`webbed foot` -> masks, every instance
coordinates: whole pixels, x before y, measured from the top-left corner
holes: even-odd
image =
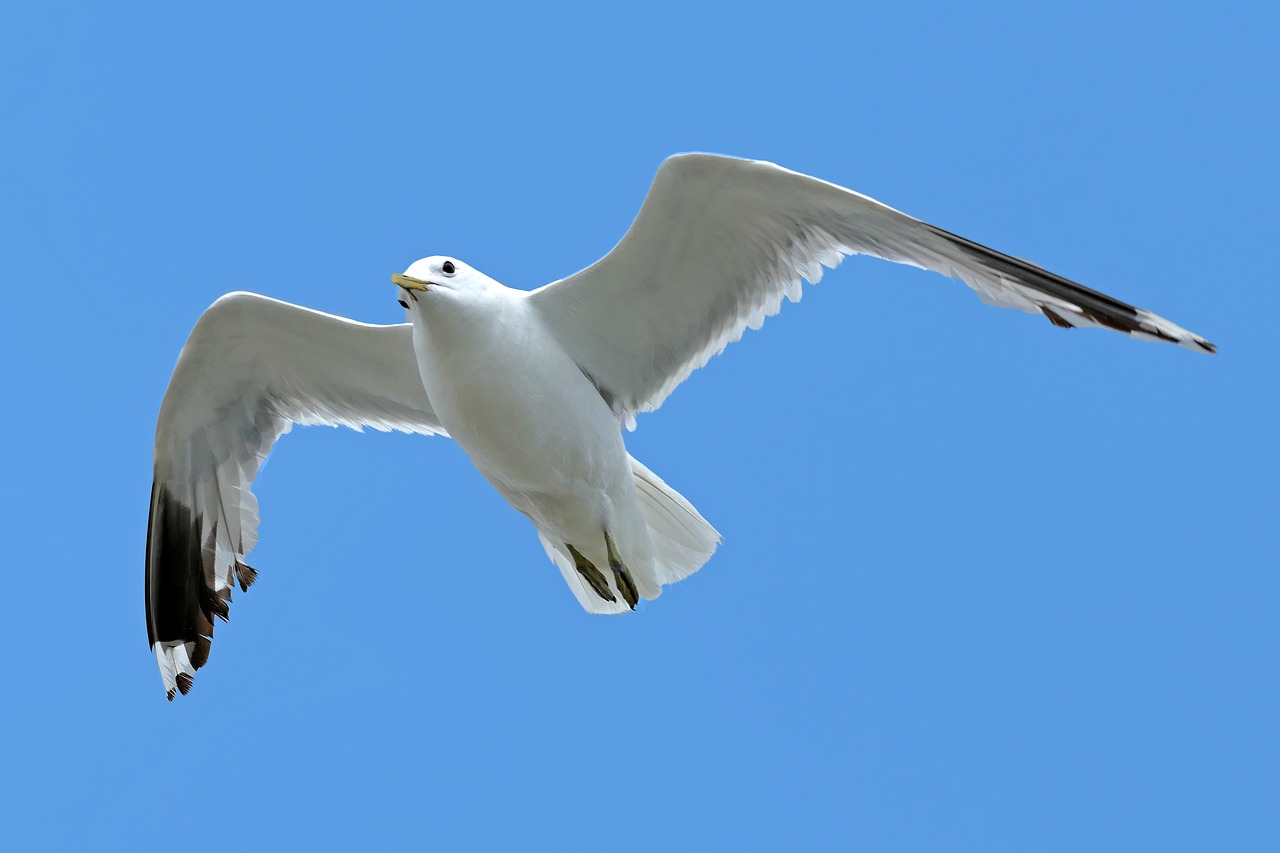
[[[610,535],[605,531],[605,540],[610,567],[614,575],[616,586],[631,609],[635,611],[639,598],[637,589],[629,571],[623,562]]]
[[[601,599],[610,602],[616,602],[616,598],[602,573],[573,546],[566,543],[574,562],[577,571]]]

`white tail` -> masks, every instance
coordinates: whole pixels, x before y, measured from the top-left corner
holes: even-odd
[[[680,581],[700,569],[713,554],[721,540],[719,534],[686,499],[640,462],[631,457],[631,463],[639,503],[651,540],[656,591],[652,595],[642,591],[643,597],[651,599],[660,594],[662,585]],[[552,542],[539,531],[539,538],[549,558],[560,570],[566,582],[583,608],[592,613],[611,614],[628,612],[630,608],[619,598],[614,603],[603,600],[590,589],[575,569],[571,556],[564,547]],[[641,577],[636,581],[646,587]]]
[[[708,523],[688,501],[640,462],[632,457],[631,462],[640,505],[651,537],[657,580],[663,584],[671,584],[684,579],[702,567],[713,554],[721,540],[719,532]]]

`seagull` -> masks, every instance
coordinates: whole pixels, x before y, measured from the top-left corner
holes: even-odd
[[[1042,314],[1056,327],[1100,327],[1213,354],[1209,341],[1151,313],[902,213],[857,192],[770,163],[706,154],[680,154],[663,162],[635,220],[619,244],[596,264],[534,291],[513,290],[453,257],[425,257],[391,277],[406,323],[373,326],[243,291],[224,295],[203,313],[182,350],[158,414],[145,564],[146,625],[168,700],[188,692],[209,655],[215,617],[227,620],[234,585],[246,592],[258,574],[244,561],[256,543],[259,515],[251,484],[274,443],[295,424],[324,424],[452,437],[486,480],[536,527],[542,546],[585,611],[623,614],[704,566],[721,538],[691,503],[628,453],[622,437],[640,413],[656,410],[683,379],[801,293],[803,279],[815,284],[847,255],[862,254],[937,272],[966,283],[987,303]]]

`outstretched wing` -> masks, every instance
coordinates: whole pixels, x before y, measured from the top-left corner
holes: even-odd
[[[194,672],[207,661],[215,615],[226,620],[233,582],[246,591],[256,575],[243,561],[256,542],[257,503],[249,487],[276,439],[296,423],[339,425],[431,434],[443,433],[419,378],[409,325],[381,326],[367,325],[249,293],[231,293],[217,300],[201,317],[183,349],[162,404],[156,434],[154,472],[146,556],[146,610],[149,641],[157,657],[168,698],[190,689]]]
[[[1144,339],[1174,342],[1198,351],[1215,352],[1210,342],[1158,316],[918,220],[853,191],[768,163],[704,154],[671,156],[661,167],[634,223],[614,250],[586,270],[533,292],[531,299],[570,354],[597,385],[618,416],[634,427],[634,414],[656,409],[676,386],[743,333],[778,311],[783,297],[799,300],[803,278],[816,283],[826,267],[835,267],[846,254],[864,254],[932,270],[965,282],[990,304],[1042,313],[1058,327],[1101,326]]]

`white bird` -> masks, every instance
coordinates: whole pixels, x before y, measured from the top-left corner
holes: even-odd
[[[546,552],[587,612],[623,613],[702,567],[719,544],[719,535],[684,498],[626,452],[621,429],[634,427],[637,413],[655,410],[690,373],[801,293],[802,279],[815,283],[847,254],[866,254],[927,269],[964,281],[987,303],[1041,313],[1058,327],[1098,326],[1211,353],[1214,345],[1165,319],[905,215],[856,192],[767,163],[702,154],[672,156],[662,165],[635,221],[620,243],[600,261],[579,273],[531,292],[510,289],[452,257],[425,257],[392,277],[407,323],[387,326],[368,325],[248,293],[225,294],[203,314],[182,351],[158,415],[146,562],[147,629],[168,697],[187,692],[209,653],[215,615],[226,619],[234,582],[246,591],[257,575],[244,561],[256,542],[257,503],[249,487],[274,442],[295,423],[340,425],[451,436],[491,484],[535,525]]]

